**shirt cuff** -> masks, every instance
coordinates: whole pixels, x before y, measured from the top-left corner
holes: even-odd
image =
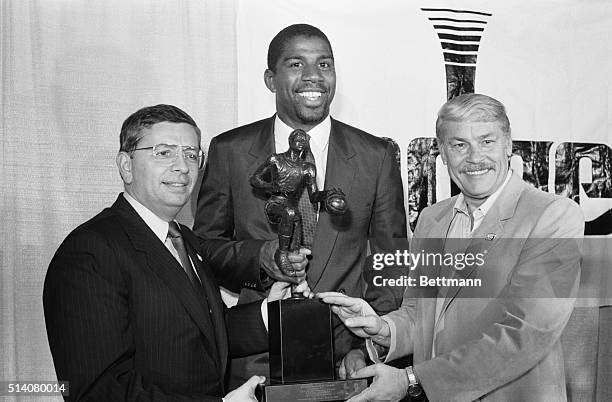
[[[267,298],[262,301],[260,309],[261,311],[261,316],[267,332],[268,330],[268,308],[267,306],[268,302]]]
[[[368,356],[372,362],[377,363],[381,363],[382,361],[377,349],[371,339],[367,339],[365,344],[368,355]]]
[[[393,356],[396,351],[397,347],[397,332],[395,324],[393,320],[383,315],[382,319],[388,323],[390,334],[390,344],[386,355],[383,362],[385,363],[391,360],[388,356]]]
[[[396,328],[394,322],[390,319],[384,317],[380,317],[387,322],[389,326],[390,334],[390,345],[388,349],[385,347],[377,344],[373,342],[371,338],[366,340],[366,348],[369,357],[372,362],[377,363],[385,363],[389,361],[388,357],[391,353],[395,351],[396,347]]]

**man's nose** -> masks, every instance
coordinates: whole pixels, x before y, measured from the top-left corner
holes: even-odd
[[[319,81],[323,80],[323,77],[319,68],[317,64],[306,63],[303,70],[302,77],[305,80],[315,81]]]
[[[477,163],[483,160],[485,156],[485,154],[479,145],[474,145],[470,147],[467,160],[470,162]]]
[[[179,149],[175,158],[172,165],[173,170],[183,172],[188,172],[190,168],[181,149]]]

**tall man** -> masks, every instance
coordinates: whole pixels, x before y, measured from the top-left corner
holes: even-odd
[[[206,260],[202,259],[197,238],[190,230],[173,220],[190,198],[202,161],[199,128],[190,116],[174,106],[158,105],[141,109],[126,119],[120,132],[120,150],[116,159],[125,190],[111,206],[73,231],[62,244],[51,261],[46,277],[43,297],[47,332],[58,378],[69,382],[69,399],[110,401],[133,400],[181,401],[200,400],[220,401],[225,392],[224,378],[228,353],[236,356],[267,350],[267,335],[262,317],[267,306],[261,303],[248,304],[226,311],[213,275]],[[225,402],[254,400],[253,389],[263,378],[254,376],[244,385],[225,396]],[[272,286],[269,299],[277,299],[284,295],[282,285],[278,283]]]
[[[307,279],[311,289],[341,291],[352,296],[365,296],[382,312],[396,308],[402,296],[392,289],[374,288],[364,267],[368,237],[373,250],[384,248],[394,238],[406,238],[406,230],[402,183],[392,148],[386,141],[331,118],[329,108],[335,94],[336,78],[332,48],[324,33],[311,25],[297,24],[282,29],[271,41],[268,52],[268,67],[264,74],[264,83],[276,96],[276,115],[232,130],[216,137],[211,141],[207,166],[199,196],[194,229],[221,285],[240,294],[239,303],[261,298],[268,279],[295,280],[282,274],[273,257],[278,245],[277,234],[266,218],[266,195],[257,193],[249,183],[249,178],[271,154],[286,151],[292,130],[301,129],[310,135],[310,147],[317,172],[317,189],[340,188],[345,192],[349,211],[341,217],[319,212],[312,251],[303,250],[292,257],[296,265],[310,253]],[[242,364],[234,361],[233,368],[237,374],[267,373],[267,359],[263,357]],[[352,336],[338,323],[336,335],[336,356],[344,356],[351,348]],[[355,351],[352,355],[362,362],[363,354]],[[303,266],[297,275],[304,277]]]
[[[413,253],[449,254],[462,262],[449,267],[439,262],[427,265],[420,264],[411,274],[416,282],[406,288],[401,308],[380,318],[364,301],[332,293],[320,294],[325,301],[337,305],[332,308],[356,334],[367,337],[373,359],[383,356],[385,362],[407,354],[414,354],[414,366],[401,370],[380,363],[352,373],[355,377],[375,376],[373,385],[351,401],[399,400],[407,394],[423,397],[423,389],[430,401],[469,401],[473,400],[510,401],[560,401],[566,399],[564,363],[559,339],[572,311],[580,276],[580,249],[585,222],[579,206],[569,199],[543,192],[527,184],[509,168],[512,145],[509,122],[503,104],[487,96],[469,93],[448,101],[439,111],[436,128],[442,159],[462,193],[422,210],[411,245]],[[434,282],[421,283],[421,276]]]

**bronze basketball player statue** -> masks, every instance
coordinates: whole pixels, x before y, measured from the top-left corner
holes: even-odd
[[[261,388],[267,402],[294,400],[317,400],[322,401],[345,400],[367,388],[367,381],[362,379],[336,380],[333,356],[333,331],[330,307],[317,300],[300,298],[293,285],[292,298],[269,303],[268,310],[270,384]],[[289,135],[289,148],[286,152],[271,154],[250,177],[250,184],[254,187],[265,191],[268,195],[265,210],[268,221],[278,227],[279,246],[274,255],[274,261],[285,274],[291,277],[295,274],[288,255],[303,247],[311,249],[318,212],[323,210],[333,215],[343,215],[348,209],[345,195],[340,189],[318,190],[316,182],[316,166],[308,161],[310,136],[304,130],[296,129]]]
[[[278,226],[279,248],[275,251],[274,259],[279,268],[287,275],[293,275],[293,270],[288,258],[289,252],[298,251],[300,247],[311,248],[312,239],[305,239],[302,232],[302,212],[298,209],[298,201],[305,187],[315,213],[319,212],[320,206],[329,213],[333,215],[343,215],[347,209],[347,200],[341,189],[318,190],[316,182],[316,168],[314,164],[305,160],[309,147],[309,136],[305,131],[298,129],[291,133],[289,140],[289,148],[286,152],[273,154],[251,175],[250,182],[253,187],[264,190],[270,195],[265,207],[266,215],[270,223]]]

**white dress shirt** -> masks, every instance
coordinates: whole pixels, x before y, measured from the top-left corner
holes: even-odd
[[[125,191],[123,194],[125,198],[156,236],[169,250],[180,264],[181,264],[179,255],[168,236],[168,231],[169,223],[160,218]],[[268,319],[267,298],[263,300],[263,301],[260,307],[261,314],[266,330],[268,329]],[[194,268],[194,271],[199,278],[198,272]],[[191,262],[193,267],[193,261],[191,261],[191,257],[189,257]]]
[[[306,132],[310,135],[310,148],[314,158],[317,173],[316,180],[318,190],[324,190],[328,148],[331,126],[331,120],[329,115],[320,123]],[[274,123],[275,153],[281,153],[289,150],[289,144],[288,140],[290,135],[294,130],[282,121],[277,115]]]

